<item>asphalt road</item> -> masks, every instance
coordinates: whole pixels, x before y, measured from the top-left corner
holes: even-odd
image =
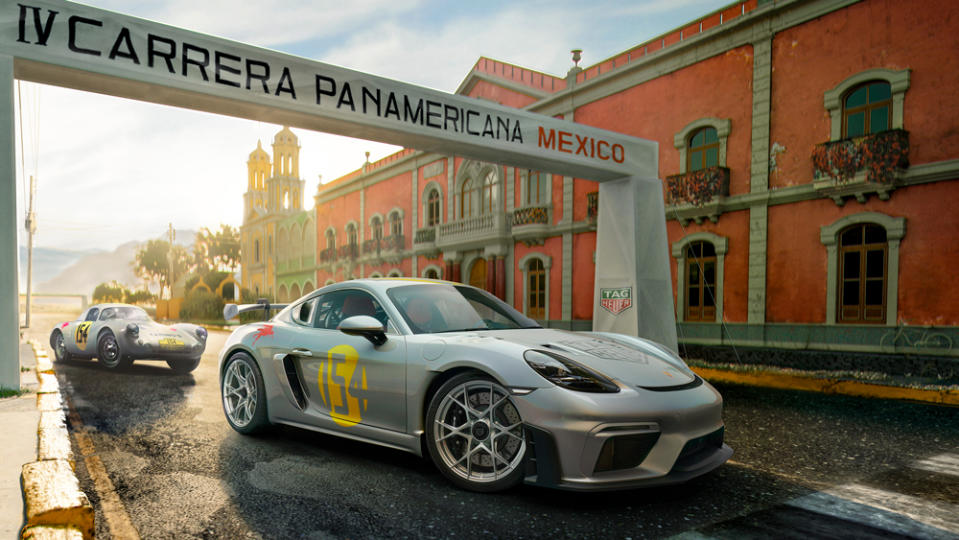
[[[176,375],[162,362],[138,362],[126,373],[109,372],[90,360],[56,365],[58,377],[102,463],[130,521],[143,538],[436,538],[477,536],[505,538],[643,538],[685,534],[695,537],[796,537],[842,536],[885,537],[906,534],[918,537],[959,537],[959,427],[957,408],[732,386],[718,387],[724,397],[727,441],[736,452],[731,461],[713,473],[681,486],[607,493],[580,494],[523,486],[503,494],[481,495],[454,489],[427,461],[402,452],[283,426],[263,438],[244,437],[231,430],[223,417],[216,372],[216,356],[227,334],[213,331],[200,367],[190,375]],[[112,538],[103,511],[104,494],[98,492],[81,459],[77,475],[98,511],[98,538]],[[867,507],[882,522],[902,522],[883,528],[862,517],[865,492],[888,502]],[[815,510],[824,496],[829,508],[848,502],[859,517],[836,518],[842,512]],[[38,314],[31,334],[45,341],[55,321]],[[917,465],[932,459],[946,459],[947,471]],[[896,496],[910,504],[895,506]]]

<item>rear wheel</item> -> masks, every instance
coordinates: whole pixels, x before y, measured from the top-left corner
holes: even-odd
[[[221,393],[224,411],[227,419],[233,429],[243,434],[254,434],[264,432],[270,425],[266,408],[266,395],[262,376],[253,358],[243,352],[236,352],[227,362],[221,382]]]
[[[54,336],[53,340],[53,344],[55,359],[58,362],[66,362],[71,359],[71,355],[66,349],[65,340],[61,332],[57,331]]]
[[[201,358],[199,357],[193,359],[177,360],[167,360],[166,362],[171,369],[178,374],[186,374],[195,370],[199,365]]]
[[[427,414],[426,437],[428,451],[434,463],[446,477],[459,487],[474,491],[489,492],[507,489],[519,483],[523,477],[523,463],[526,451],[523,422],[507,390],[487,376],[477,373],[464,373],[454,377],[442,385],[432,399]]]
[[[112,331],[106,330],[98,337],[98,361],[105,367],[112,370],[119,370],[127,367],[133,362],[127,358],[124,358],[118,341]]]

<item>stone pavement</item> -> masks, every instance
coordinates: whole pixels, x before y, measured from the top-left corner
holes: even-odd
[[[19,350],[20,360],[21,370],[21,389],[26,392],[18,397],[0,399],[0,455],[0,539],[19,538],[20,530],[25,521],[21,477],[22,465],[37,460],[37,432],[40,415],[37,405],[37,375],[34,369],[36,362],[32,348],[29,344],[20,342]]]

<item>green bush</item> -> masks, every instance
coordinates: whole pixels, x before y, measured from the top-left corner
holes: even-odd
[[[187,295],[180,309],[180,319],[184,320],[199,321],[215,321],[222,320],[222,315],[224,303],[222,299],[218,297],[213,293],[199,288],[198,290],[191,292]]]
[[[123,302],[129,291],[120,283],[115,280],[108,283],[102,283],[96,286],[93,295],[93,303],[118,302]]]
[[[132,304],[137,304],[154,303],[156,296],[145,289],[135,291],[126,291],[124,302]]]

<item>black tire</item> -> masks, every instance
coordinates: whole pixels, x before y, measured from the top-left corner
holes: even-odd
[[[224,367],[220,383],[221,399],[225,415],[231,427],[238,432],[247,435],[263,433],[271,426],[267,413],[266,394],[262,376],[255,360],[244,352],[236,352],[229,359]]]
[[[58,329],[54,334],[51,342],[54,352],[55,362],[67,362],[71,360],[71,355],[66,349],[65,340],[61,332]]]
[[[108,369],[113,370],[121,370],[128,367],[133,363],[130,359],[124,356],[121,349],[118,341],[111,330],[106,330],[100,333],[97,342],[97,356],[98,362]]]
[[[177,374],[187,374],[195,370],[199,365],[202,358],[198,357],[193,359],[177,360],[168,360],[166,361],[169,367]]]
[[[523,480],[525,456],[527,449],[522,421],[508,391],[489,377],[479,372],[467,372],[452,377],[439,388],[432,398],[426,416],[426,446],[433,462],[444,476],[461,489],[480,492],[492,492],[506,490]],[[467,452],[476,452],[463,463],[462,458]],[[496,468],[499,461],[503,461],[502,470]],[[469,412],[464,404],[469,403]],[[494,454],[502,459],[494,458]]]

